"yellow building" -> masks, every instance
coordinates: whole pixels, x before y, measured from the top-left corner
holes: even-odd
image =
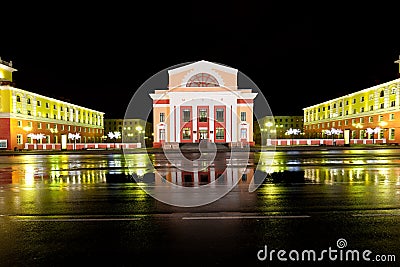
[[[64,147],[66,143],[72,142],[85,143],[101,142],[103,134],[103,121],[104,113],[91,109],[24,90],[15,87],[12,78],[12,73],[17,70],[12,67],[12,63],[0,60],[0,148],[5,149],[22,149],[26,148],[26,144],[48,144],[45,149],[60,149]],[[71,134],[81,137],[78,139],[71,138]]]
[[[353,93],[304,108],[304,124],[305,136],[309,138],[323,138],[326,130],[339,129],[344,133],[348,131],[350,139],[383,139],[383,142],[392,143],[400,143],[400,79],[396,79],[391,81],[370,87]],[[399,59],[394,63],[400,63]]]

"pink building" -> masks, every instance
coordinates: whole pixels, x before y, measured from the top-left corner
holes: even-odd
[[[153,99],[153,117],[154,147],[160,147],[165,143],[199,143],[202,139],[210,142],[227,144],[242,143],[254,145],[253,136],[253,101],[257,94],[252,92],[252,89],[239,89],[237,81],[237,69],[206,61],[200,61],[168,70],[169,81],[168,90],[157,90],[149,96]]]

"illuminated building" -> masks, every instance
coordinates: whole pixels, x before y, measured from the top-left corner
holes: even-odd
[[[46,144],[46,149],[62,149],[66,144],[71,142],[86,143],[101,142],[103,134],[103,119],[104,113],[91,109],[24,90],[15,87],[12,77],[12,73],[17,70],[12,67],[12,63],[0,60],[0,147],[3,149],[24,149],[26,144],[42,144]],[[73,141],[68,138],[69,134],[79,134],[80,139]]]
[[[257,94],[250,89],[239,89],[237,82],[237,69],[232,68],[206,61],[197,61],[168,71],[169,82],[167,90],[157,90],[149,96],[153,99],[153,115],[154,147],[159,147],[166,143],[199,143],[202,139],[210,142],[226,144],[245,144],[254,145],[253,136],[253,101]]]
[[[110,142],[138,143],[142,143],[146,140],[146,145],[153,145],[148,143],[148,139],[150,138],[149,134],[152,130],[152,124],[142,119],[135,118],[131,119],[125,118],[127,119],[104,119],[104,132],[106,137],[110,133],[118,132],[121,134],[121,138],[117,140],[111,140],[108,136],[107,140]]]
[[[351,139],[384,139],[388,143],[400,143],[400,78],[367,88],[353,93],[304,108],[304,124],[305,136],[309,138],[321,138],[325,137],[323,132],[333,128],[347,131]],[[400,63],[399,59],[394,63]]]
[[[265,131],[270,138],[291,138],[286,134],[289,129],[297,129],[303,132],[303,123],[304,115],[275,115],[273,116],[266,116],[260,119],[259,120],[260,131]]]

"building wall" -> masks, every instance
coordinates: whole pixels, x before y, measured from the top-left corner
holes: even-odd
[[[343,130],[348,128],[351,132],[351,138],[356,138],[360,139],[381,137],[387,139],[389,143],[396,143],[400,142],[399,124],[400,120],[400,79],[398,79],[381,84],[347,95],[305,108],[304,109],[305,132],[308,137],[323,137],[323,131],[335,128]],[[380,132],[373,136],[366,133],[368,128],[374,129],[378,127]]]
[[[80,133],[81,139],[76,142],[101,142],[103,134],[103,117],[104,113],[72,104],[64,101],[58,100],[20,89],[12,87],[8,86],[0,86],[0,117],[5,123],[0,126],[2,133],[9,132],[10,135],[7,149],[12,149],[16,148],[21,149],[24,147],[24,143],[31,142],[28,137],[29,134],[41,134],[48,136],[47,140],[40,140],[44,143],[48,143],[61,142],[61,135],[71,133]],[[22,144],[17,144],[17,134],[22,136]],[[34,142],[40,142],[39,139]]]
[[[203,139],[217,143],[228,143],[244,141],[239,139],[241,131],[241,127],[248,127],[246,141],[253,145],[253,100],[257,94],[253,93],[251,89],[237,89],[237,70],[232,68],[205,61],[199,61],[195,63],[169,70],[169,86],[168,90],[156,90],[149,96],[153,99],[154,147],[160,146],[159,130],[161,126],[166,130],[166,142],[191,143],[196,143]],[[198,117],[200,107],[208,110],[207,115],[208,119],[207,122],[200,122]],[[224,109],[224,117],[223,121],[218,121],[216,117],[217,109]],[[189,121],[183,121],[183,110],[186,109],[190,112],[190,117]],[[166,112],[166,117],[165,124],[159,122],[159,116],[160,112]],[[239,117],[241,111],[246,112],[246,121],[241,122]]]

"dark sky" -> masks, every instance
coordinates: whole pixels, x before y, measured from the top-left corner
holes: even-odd
[[[107,118],[122,118],[135,91],[153,75],[162,70],[181,63],[205,60],[223,64],[237,69],[249,77],[263,92],[274,115],[302,115],[302,108],[380,83],[398,78],[398,66],[393,62],[400,56],[400,40],[397,7],[331,5],[321,6],[308,6],[303,3],[294,6],[282,1],[254,4],[250,1],[190,1],[180,3],[149,1],[136,5],[122,5],[117,2],[107,2],[103,5],[83,5],[82,1],[58,6],[34,4],[2,7],[2,29],[0,39],[0,57],[8,61],[12,60],[17,71],[13,74],[17,87],[52,97],[69,99],[73,103],[105,112]]]

